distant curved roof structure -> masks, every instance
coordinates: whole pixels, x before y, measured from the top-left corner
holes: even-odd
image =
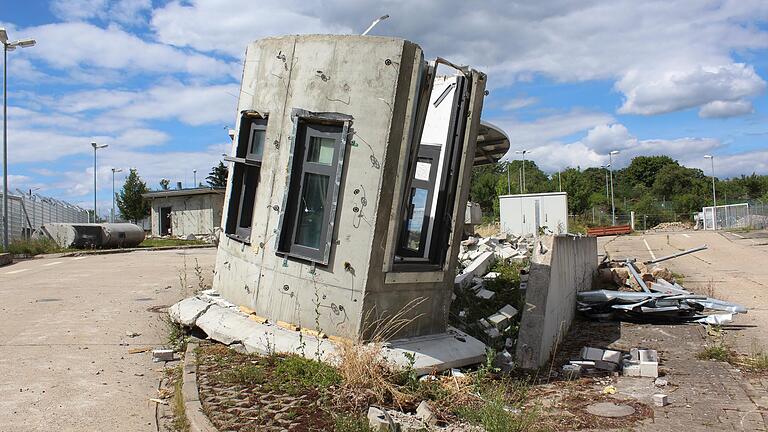
[[[476,151],[473,166],[479,166],[496,163],[507,153],[510,147],[510,141],[508,136],[501,128],[486,121],[481,120],[478,132]]]

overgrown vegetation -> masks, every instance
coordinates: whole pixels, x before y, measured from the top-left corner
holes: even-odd
[[[711,205],[711,178],[700,169],[686,167],[667,156],[639,156],[632,159],[627,167],[613,171],[614,195],[617,216],[626,215],[635,210],[640,227],[644,224],[649,228],[661,222],[680,220],[691,221],[691,216],[706,205]],[[594,224],[606,223],[605,217],[600,221],[599,214],[609,214],[611,207],[610,198],[606,191],[608,170],[595,167],[582,170],[578,167],[566,169],[559,173],[546,174],[531,160],[524,162],[526,192],[533,193],[558,191],[562,182],[562,191],[568,193],[569,214],[578,215],[581,223],[591,226],[593,208],[598,217]],[[473,169],[470,195],[472,200],[480,204],[486,220],[499,220],[498,195],[520,193],[520,179],[524,161],[514,160],[509,163],[484,166]],[[749,200],[757,200],[768,203],[768,175],[751,175],[723,180],[715,179],[718,193],[718,204],[737,203]]]
[[[173,418],[171,425],[174,432],[188,432],[190,426],[185,412],[184,397],[182,391],[183,380],[182,377],[182,365],[178,365],[177,367],[167,370],[171,376],[168,378],[173,380],[173,386],[174,390],[171,403]]]
[[[143,248],[156,247],[186,246],[191,245],[202,245],[207,243],[200,240],[191,240],[171,238],[147,238],[138,246]]]
[[[720,343],[715,343],[704,348],[701,352],[697,353],[697,358],[703,360],[712,360],[724,362],[730,362],[733,358],[733,354],[724,344]]]
[[[61,248],[57,243],[50,239],[43,238],[41,239],[31,239],[17,240],[10,243],[9,244],[7,252],[8,252],[14,255],[23,255],[32,256],[42,254],[65,252],[65,249]]]

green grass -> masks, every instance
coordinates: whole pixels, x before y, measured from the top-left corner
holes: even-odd
[[[42,254],[63,252],[66,251],[51,239],[44,238],[42,239],[32,239],[18,240],[14,241],[9,244],[7,252],[16,255],[28,255],[32,256]]]
[[[334,432],[374,432],[374,429],[371,428],[368,421],[364,416],[348,414],[343,414],[336,417],[334,427]]]
[[[208,243],[198,240],[187,240],[183,239],[163,238],[146,238],[138,247],[159,247],[176,246],[199,245],[203,245]]]
[[[174,385],[174,392],[172,400],[172,404],[173,418],[171,426],[175,432],[185,432],[189,431],[189,422],[186,415],[183,395],[182,390],[183,379],[182,378],[182,366],[180,365],[173,369]]]
[[[540,415],[538,410],[531,408],[521,409],[520,395],[527,394],[527,390],[522,393],[518,392],[523,388],[514,389],[511,394],[502,381],[486,387],[481,393],[484,401],[478,405],[464,406],[457,409],[456,414],[460,417],[471,423],[482,426],[488,432],[511,432],[536,430]]]
[[[241,365],[238,365],[220,373],[220,379],[224,382],[230,384],[251,385],[262,384],[266,382],[266,377],[262,366],[254,364],[245,364]]]
[[[697,358],[701,360],[714,360],[724,362],[730,362],[733,358],[733,354],[728,348],[721,344],[715,344],[707,347],[696,355]]]
[[[289,355],[282,358],[277,364],[275,371],[275,378],[279,381],[290,383],[306,388],[327,388],[341,383],[341,377],[338,373],[335,368],[327,364],[305,358],[298,355]]]

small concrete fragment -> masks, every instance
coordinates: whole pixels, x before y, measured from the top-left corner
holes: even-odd
[[[367,416],[371,430],[378,432],[390,432],[392,431],[399,432],[401,427],[384,411],[375,407],[370,407]]]
[[[596,361],[602,360],[604,354],[604,350],[597,348],[587,347],[583,347],[580,353],[580,357],[585,360]]]
[[[166,362],[174,360],[174,351],[171,349],[156,349],[152,351],[153,362],[159,362],[164,361]]]
[[[614,372],[618,370],[618,364],[606,361],[600,360],[596,360],[595,363],[595,367],[598,369],[607,371],[612,372]]]
[[[668,397],[667,395],[663,394],[655,394],[652,396],[652,400],[655,406],[662,407],[663,407],[669,404]]]
[[[563,376],[567,379],[578,379],[581,375],[582,368],[578,365],[574,364],[567,364],[562,367],[562,372]]]
[[[487,321],[491,323],[493,326],[499,330],[506,328],[509,324],[509,317],[503,314],[499,313],[495,313],[487,318]]]
[[[433,425],[437,423],[437,417],[433,412],[428,401],[424,400],[417,406],[416,412],[416,417],[425,423],[429,425]]]
[[[622,357],[621,352],[612,350],[605,350],[604,352],[601,360],[607,362],[613,363],[619,365],[621,362]]]
[[[482,288],[481,288],[475,293],[476,297],[483,299],[488,300],[492,299],[495,295],[495,292]]]

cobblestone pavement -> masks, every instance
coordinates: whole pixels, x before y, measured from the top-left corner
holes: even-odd
[[[573,345],[563,351],[576,349],[586,344],[601,344],[606,347],[627,350],[633,347],[649,348],[658,350],[661,358],[660,371],[669,382],[667,387],[655,387],[653,379],[620,377],[616,385],[619,395],[629,396],[649,402],[652,394],[661,393],[669,395],[670,405],[663,407],[654,407],[654,419],[643,422],[635,429],[639,431],[692,431],[715,430],[768,431],[768,378],[750,375],[726,363],[697,359],[696,354],[704,349],[711,340],[707,336],[705,327],[698,325],[662,325],[619,323],[578,322],[573,325],[575,336],[567,343]],[[642,260],[647,259],[648,252],[641,236],[620,237],[617,241],[608,243],[606,248],[609,252],[621,250],[625,254],[630,253]],[[728,300],[744,303],[748,307],[752,307],[751,298],[732,298]],[[700,265],[698,277],[706,277],[706,267]],[[674,250],[663,250],[655,254],[669,253]],[[762,328],[768,323],[758,323]],[[602,335],[595,340],[594,334]],[[675,269],[670,260],[670,268]]]
[[[273,389],[260,384],[246,385],[239,383],[229,383],[221,379],[217,375],[236,366],[242,366],[243,358],[233,355],[228,357],[226,366],[222,367],[220,358],[203,349],[198,354],[198,387],[203,410],[220,432],[256,432],[317,431],[330,430],[332,424],[330,414],[323,415],[323,398],[315,391],[305,391],[287,392],[283,389]],[[220,347],[225,352],[230,348]]]

